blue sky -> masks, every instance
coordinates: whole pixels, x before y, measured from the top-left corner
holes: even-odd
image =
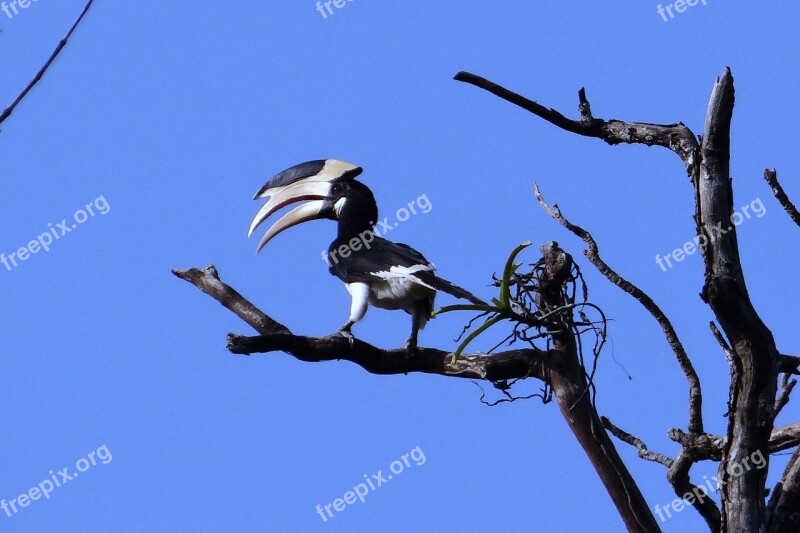
[[[784,352],[798,353],[793,310],[800,295],[797,283],[779,282],[799,258],[798,234],[760,177],[765,166],[776,167],[790,196],[800,199],[795,125],[800,111],[792,99],[798,64],[796,29],[800,7],[792,3],[706,1],[664,22],[654,2],[493,3],[353,0],[324,19],[311,0],[237,4],[98,1],[66,49],[0,132],[0,251],[7,256],[91,204],[96,214],[10,270],[0,264],[3,430],[0,440],[0,498],[10,500],[91,454],[98,464],[10,517],[0,511],[0,531],[370,531],[377,527],[395,531],[623,531],[622,521],[554,405],[528,401],[487,408],[469,381],[422,375],[378,377],[344,361],[309,365],[282,354],[236,357],[224,350],[226,332],[251,333],[248,327],[197,289],[171,276],[170,269],[215,263],[225,281],[298,333],[324,336],[345,321],[350,298],[319,257],[336,231],[330,221],[308,224],[281,235],[258,256],[246,230],[259,205],[250,198],[273,173],[305,160],[333,157],[358,163],[385,216],[425,194],[433,207],[394,228],[388,238],[411,244],[438,265],[440,274],[485,297],[493,294],[487,284],[515,244],[556,240],[581,262],[594,301],[613,319],[597,382],[599,411],[659,451],[675,455],[666,430],[687,425],[686,381],[656,325],[639,306],[584,263],[581,243],[544,214],[532,198],[532,181],[574,221],[592,230],[607,261],[652,296],[672,318],[704,382],[706,427],[723,433],[728,369],[706,326],[712,315],[699,299],[703,268],[697,253],[664,273],[654,261],[692,238],[693,192],[678,157],[660,148],[619,147],[568,134],[487,93],[452,80],[454,73],[468,69],[575,117],[578,88],[585,86],[596,116],[653,122],[684,122],[700,134],[713,79],[730,65],[736,81],[732,168],[737,208],[761,198],[767,213],[743,222],[738,230],[751,297]],[[0,108],[10,102],[41,65],[83,7],[83,0],[40,0],[10,19],[0,12]],[[315,511],[415,449],[426,458],[325,522]],[[406,314],[373,309],[353,330],[358,337],[385,347],[402,346],[410,324]],[[662,466],[640,461],[628,446],[617,446],[652,506],[674,500]],[[420,335],[420,345],[450,348],[466,317],[450,315],[432,321]],[[689,509],[663,523],[664,531],[703,530],[701,519]],[[797,407],[791,403],[779,422],[796,420]],[[536,391],[539,383],[518,384],[519,395]],[[778,457],[771,479],[783,468]]]

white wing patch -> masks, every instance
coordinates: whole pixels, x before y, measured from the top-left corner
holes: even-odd
[[[369,303],[377,307],[388,309],[410,309],[420,300],[431,297],[435,294],[436,289],[425,283],[412,274],[423,271],[435,272],[435,266],[431,263],[409,266],[411,267],[392,266],[389,271],[371,272],[370,274],[382,280],[374,283],[370,286]]]
[[[431,263],[426,264],[419,264],[408,267],[400,266],[392,266],[389,271],[372,272],[369,274],[386,279],[396,277],[401,277],[418,272],[425,271],[433,272],[437,268]]]

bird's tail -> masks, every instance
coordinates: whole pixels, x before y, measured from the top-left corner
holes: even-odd
[[[411,274],[424,284],[434,289],[442,291],[452,295],[458,298],[465,299],[474,304],[484,304],[486,303],[468,291],[456,285],[449,281],[439,277],[429,271],[418,271]]]

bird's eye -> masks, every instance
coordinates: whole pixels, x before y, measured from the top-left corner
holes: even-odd
[[[331,193],[335,195],[339,194],[342,192],[343,188],[341,184],[337,183],[335,183],[331,188]]]

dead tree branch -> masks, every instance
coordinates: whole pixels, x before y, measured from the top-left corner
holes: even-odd
[[[287,327],[268,316],[228,285],[222,282],[216,269],[213,265],[209,265],[204,269],[191,268],[187,270],[173,269],[173,274],[182,279],[191,283],[226,307],[262,335],[291,333]]]
[[[656,145],[668,148],[680,156],[685,163],[687,170],[691,169],[695,162],[694,157],[698,144],[695,135],[682,123],[663,125],[639,122],[627,122],[615,119],[605,120],[594,118],[583,88],[579,92],[579,108],[581,115],[581,120],[569,119],[557,111],[546,107],[477,75],[463,71],[454,76],[455,80],[471,84],[489,92],[532,113],[564,130],[584,136],[599,138],[611,145],[624,143],[633,144]]]
[[[642,440],[621,429],[615,425],[607,418],[602,417],[603,424],[610,433],[619,439],[637,448],[639,456],[643,459],[664,465],[669,469],[667,477],[675,493],[679,498],[684,499],[698,511],[712,531],[719,531],[721,519],[720,510],[712,500],[708,498],[705,489],[693,484],[690,479],[689,472],[691,467],[697,459],[694,455],[694,449],[684,445],[684,449],[675,460],[664,455],[650,451]],[[709,441],[713,437],[707,436]],[[687,435],[681,431],[681,435]]]
[[[667,477],[676,495],[691,504],[703,518],[711,531],[720,531],[722,517],[719,509],[715,502],[708,496],[705,490],[693,484],[690,479],[690,470],[695,461],[684,449],[678,456],[668,472]]]
[[[621,429],[615,425],[606,417],[600,417],[605,428],[613,435],[620,440],[636,448],[638,452],[639,457],[645,460],[658,463],[669,468],[673,465],[674,460],[662,454],[650,451],[645,443],[640,439]]]
[[[791,379],[789,374],[784,374],[782,381],[782,389],[780,394],[775,403],[774,412],[774,417],[777,417],[790,400],[790,396],[797,383],[797,380]]]
[[[795,447],[800,446],[800,423],[796,423],[794,424],[775,429],[772,434],[770,440],[770,453],[778,452],[790,449]]]
[[[719,330],[715,323],[712,320],[709,324],[711,330],[714,337],[717,341],[725,354],[726,359],[732,360],[734,355],[733,350],[730,346],[727,341]]]
[[[285,352],[302,361],[314,362],[336,360],[348,360],[375,374],[393,374],[417,372],[498,382],[511,379],[533,377],[543,380],[551,386],[563,416],[603,481],[623,520],[630,531],[648,533],[660,530],[655,519],[638,487],[616,451],[599,418],[589,395],[585,393],[587,386],[585,369],[581,366],[575,338],[570,328],[550,331],[554,348],[546,351],[535,348],[509,351],[493,355],[461,355],[455,362],[451,352],[429,348],[419,348],[415,354],[404,350],[384,350],[354,338],[352,345],[347,338],[338,335],[316,338],[292,335],[287,328],[259,310],[236,291],[221,281],[215,268],[211,266],[204,269],[174,270],[176,276],[191,283],[240,317],[263,335],[248,337],[228,334],[228,348],[232,353],[243,354],[278,351]],[[554,244],[542,246],[546,268],[539,281],[548,309],[560,309],[560,319],[572,325],[572,307],[563,305],[563,284],[568,281],[572,270],[572,258]]]
[[[45,73],[66,45],[68,41],[89,10],[92,5],[94,0],[89,0],[81,13],[63,39],[58,44],[52,54],[30,82],[11,104],[0,114],[0,125],[10,116],[25,97],[42,78]]]
[[[800,529],[800,448],[798,448],[793,455],[785,471],[781,480],[774,489],[769,506],[769,521],[765,530],[769,533],[796,532]]]
[[[603,482],[629,531],[636,532],[652,532],[660,530],[654,516],[635,481],[617,452],[597,413],[590,395],[586,393],[587,385],[585,368],[581,364],[576,336],[572,332],[574,323],[571,310],[566,306],[568,297],[563,292],[563,284],[571,275],[573,262],[571,256],[562,250],[554,241],[542,246],[544,271],[539,281],[540,307],[550,309],[563,309],[559,318],[564,324],[553,323],[556,329],[551,337],[555,350],[562,354],[562,362],[557,370],[550,374],[550,383],[563,416]]]
[[[683,450],[696,461],[712,460],[716,461],[720,461],[727,442],[725,437],[703,433],[704,434],[697,434],[687,433],[678,428],[673,428],[668,431],[669,438],[682,446]]]
[[[227,346],[232,353],[245,355],[278,351],[287,353],[302,361],[315,362],[342,360],[353,362],[371,373],[381,375],[405,374],[415,372],[496,382],[504,380],[534,377],[544,380],[549,366],[548,352],[534,349],[512,350],[491,355],[462,355],[453,363],[452,352],[429,348],[419,348],[416,353],[410,355],[405,348],[386,350],[357,339],[351,344],[345,337],[338,335],[317,338],[283,334],[248,337],[229,334]]]
[[[733,193],[730,174],[730,133],[734,104],[734,83],[730,70],[726,69],[723,75],[716,80],[707,111],[701,148],[700,167],[694,181],[696,196],[696,221],[699,235],[707,237],[706,246],[701,249],[705,265],[705,281],[701,296],[708,303],[731,344],[738,370],[735,403],[729,418],[728,448],[719,467],[724,485],[721,494],[723,506],[723,530],[755,532],[767,521],[764,497],[767,469],[751,469],[738,476],[729,476],[730,464],[742,465],[759,451],[768,458],[769,439],[772,432],[773,409],[777,387],[777,364],[778,354],[772,334],[762,321],[749,298],[739,254],[737,231],[731,220],[733,209]]]
[[[221,280],[215,266],[209,265],[204,269],[172,270],[176,276],[192,284],[216,300],[263,335],[250,337],[228,334],[227,347],[231,353],[245,355],[278,351],[287,353],[302,361],[315,362],[346,360],[357,364],[369,372],[376,374],[401,374],[417,372],[491,381],[530,377],[534,377],[545,380],[548,367],[557,358],[558,354],[535,349],[514,350],[493,355],[475,355],[461,356],[453,364],[451,352],[428,348],[420,348],[416,354],[409,355],[406,349],[384,350],[355,338],[352,345],[345,337],[338,335],[317,338],[293,335],[287,327],[271,318]]]
[[[591,233],[583,228],[572,223],[565,218],[556,203],[551,209],[544,199],[537,185],[534,183],[534,190],[537,200],[545,211],[567,229],[585,242],[588,247],[583,253],[595,267],[612,283],[635,298],[654,318],[662,329],[668,343],[672,349],[688,381],[689,387],[689,430],[693,433],[703,433],[702,402],[702,391],[699,377],[671,322],[656,303],[646,293],[612,269],[600,256],[598,247]]]
[[[668,432],[669,438],[678,443],[692,455],[697,461],[706,460],[720,461],[727,446],[727,439],[723,436],[707,434],[696,435],[686,433],[675,427]],[[800,423],[793,424],[774,429],[769,441],[769,453],[772,454],[788,450],[800,446]]]
[[[791,219],[800,227],[800,214],[795,205],[791,202],[777,178],[777,172],[774,170],[764,169],[764,178],[770,187],[775,197]]]
[[[800,375],[800,357],[783,354],[779,354],[777,362],[777,373],[787,374]]]

